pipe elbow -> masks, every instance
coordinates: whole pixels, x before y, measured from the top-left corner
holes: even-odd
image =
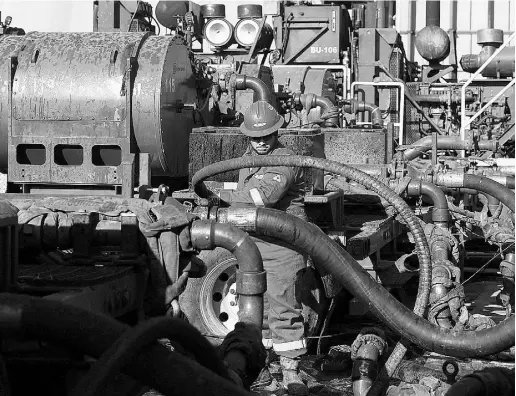
[[[257,97],[256,101],[261,100],[271,103],[272,97],[269,89],[265,83],[261,80],[257,78],[239,74],[234,75],[234,85],[237,90],[241,90],[250,89],[254,91]]]
[[[239,321],[246,323],[261,326],[263,321],[263,295],[266,290],[266,274],[263,268],[263,263],[261,255],[256,245],[248,234],[244,231],[234,226],[227,224],[216,223],[208,220],[196,220],[191,225],[190,234],[193,247],[202,250],[210,250],[216,247],[221,247],[231,252],[235,257],[239,264],[236,281],[237,291],[240,296],[239,303]]]
[[[359,107],[359,111],[364,111],[369,113],[370,115],[372,124],[378,126],[383,127],[383,121],[381,111],[379,107],[371,103],[367,102],[360,102]]]

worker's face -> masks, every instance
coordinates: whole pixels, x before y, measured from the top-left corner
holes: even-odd
[[[272,133],[274,134],[268,135],[263,137],[251,138],[251,145],[255,152],[260,155],[266,155],[273,150],[277,143],[278,137],[276,133]]]

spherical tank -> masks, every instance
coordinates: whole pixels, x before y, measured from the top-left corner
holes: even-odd
[[[170,29],[175,29],[178,23],[177,16],[184,16],[188,12],[189,8],[187,1],[159,1],[155,9],[155,14],[158,21],[164,26]]]
[[[426,26],[417,34],[415,42],[416,48],[419,53],[422,57],[430,62],[439,62],[445,59],[449,55],[450,47],[450,40],[447,34],[444,30],[437,26],[431,25],[433,26]]]
[[[5,37],[0,42],[2,89],[1,95],[0,168],[7,168],[8,122],[9,109],[6,59],[12,51],[17,57],[17,66],[13,68],[12,101],[12,141],[39,143],[51,148],[59,138],[67,138],[71,144],[80,144],[83,148],[85,161],[92,159],[91,148],[99,144],[114,144],[120,147],[123,155],[131,153],[149,153],[153,173],[175,177],[186,177],[188,169],[188,137],[194,119],[190,111],[181,112],[182,104],[195,102],[195,83],[186,46],[172,36],[155,36],[148,33],[42,33],[36,32],[19,38],[15,45]],[[128,98],[127,92],[133,92]]]

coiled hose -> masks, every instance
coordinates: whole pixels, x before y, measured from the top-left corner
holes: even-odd
[[[197,333],[192,332],[192,326],[181,320],[166,316],[149,319],[134,328],[128,329],[92,366],[88,372],[84,375],[71,393],[75,396],[89,396],[100,395],[105,385],[112,376],[119,372],[140,353],[143,348],[151,345],[159,339],[165,338],[177,343],[187,351],[191,351],[196,361],[210,361],[219,373],[223,373],[225,369],[214,348],[202,336],[198,338]]]
[[[202,181],[214,175],[228,171],[244,168],[267,166],[288,166],[320,169],[346,177],[377,193],[394,207],[406,223],[412,233],[416,247],[415,249],[419,259],[420,274],[418,292],[414,308],[414,313],[419,316],[423,316],[427,307],[430,293],[432,271],[429,247],[423,230],[418,219],[414,214],[406,202],[387,186],[369,175],[349,166],[332,161],[316,158],[300,156],[248,156],[219,162],[208,166],[196,172],[192,179],[192,185],[196,193],[201,197],[209,197],[209,191]],[[406,346],[400,342],[395,347],[384,367],[386,374],[391,376],[406,352]]]
[[[2,293],[0,297],[0,315],[2,322],[0,333],[1,337],[30,337],[47,340],[54,343],[67,346],[76,351],[98,358],[104,353],[130,328],[108,316],[54,301],[20,295]],[[228,373],[220,359],[214,354],[212,345],[191,325],[181,336],[177,333],[175,339],[192,346],[191,352],[202,360],[198,363],[178,353],[172,352],[162,345],[154,344],[142,349],[125,367],[123,371],[167,396],[174,395],[182,396],[202,394],[206,396],[238,395],[245,396],[250,394],[229,380]]]

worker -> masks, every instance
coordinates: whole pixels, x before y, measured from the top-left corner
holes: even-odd
[[[299,376],[299,365],[300,357],[307,352],[301,304],[296,297],[296,281],[306,267],[306,257],[283,244],[269,238],[260,236],[254,239],[262,256],[267,276],[267,290],[266,295],[269,305],[269,311],[265,313],[272,338],[272,348],[279,357],[283,378],[283,385],[291,395],[308,395],[308,389]],[[247,168],[240,170],[238,185],[235,191],[222,190],[219,194],[221,200],[232,206],[252,206],[278,209],[305,219],[304,203],[305,185],[303,168],[272,166],[270,167]],[[278,140],[278,131],[285,121],[267,101],[257,101],[251,105],[244,115],[244,121],[240,127],[241,132],[250,138],[250,146],[243,156],[270,155],[295,155],[293,151],[284,147]]]

